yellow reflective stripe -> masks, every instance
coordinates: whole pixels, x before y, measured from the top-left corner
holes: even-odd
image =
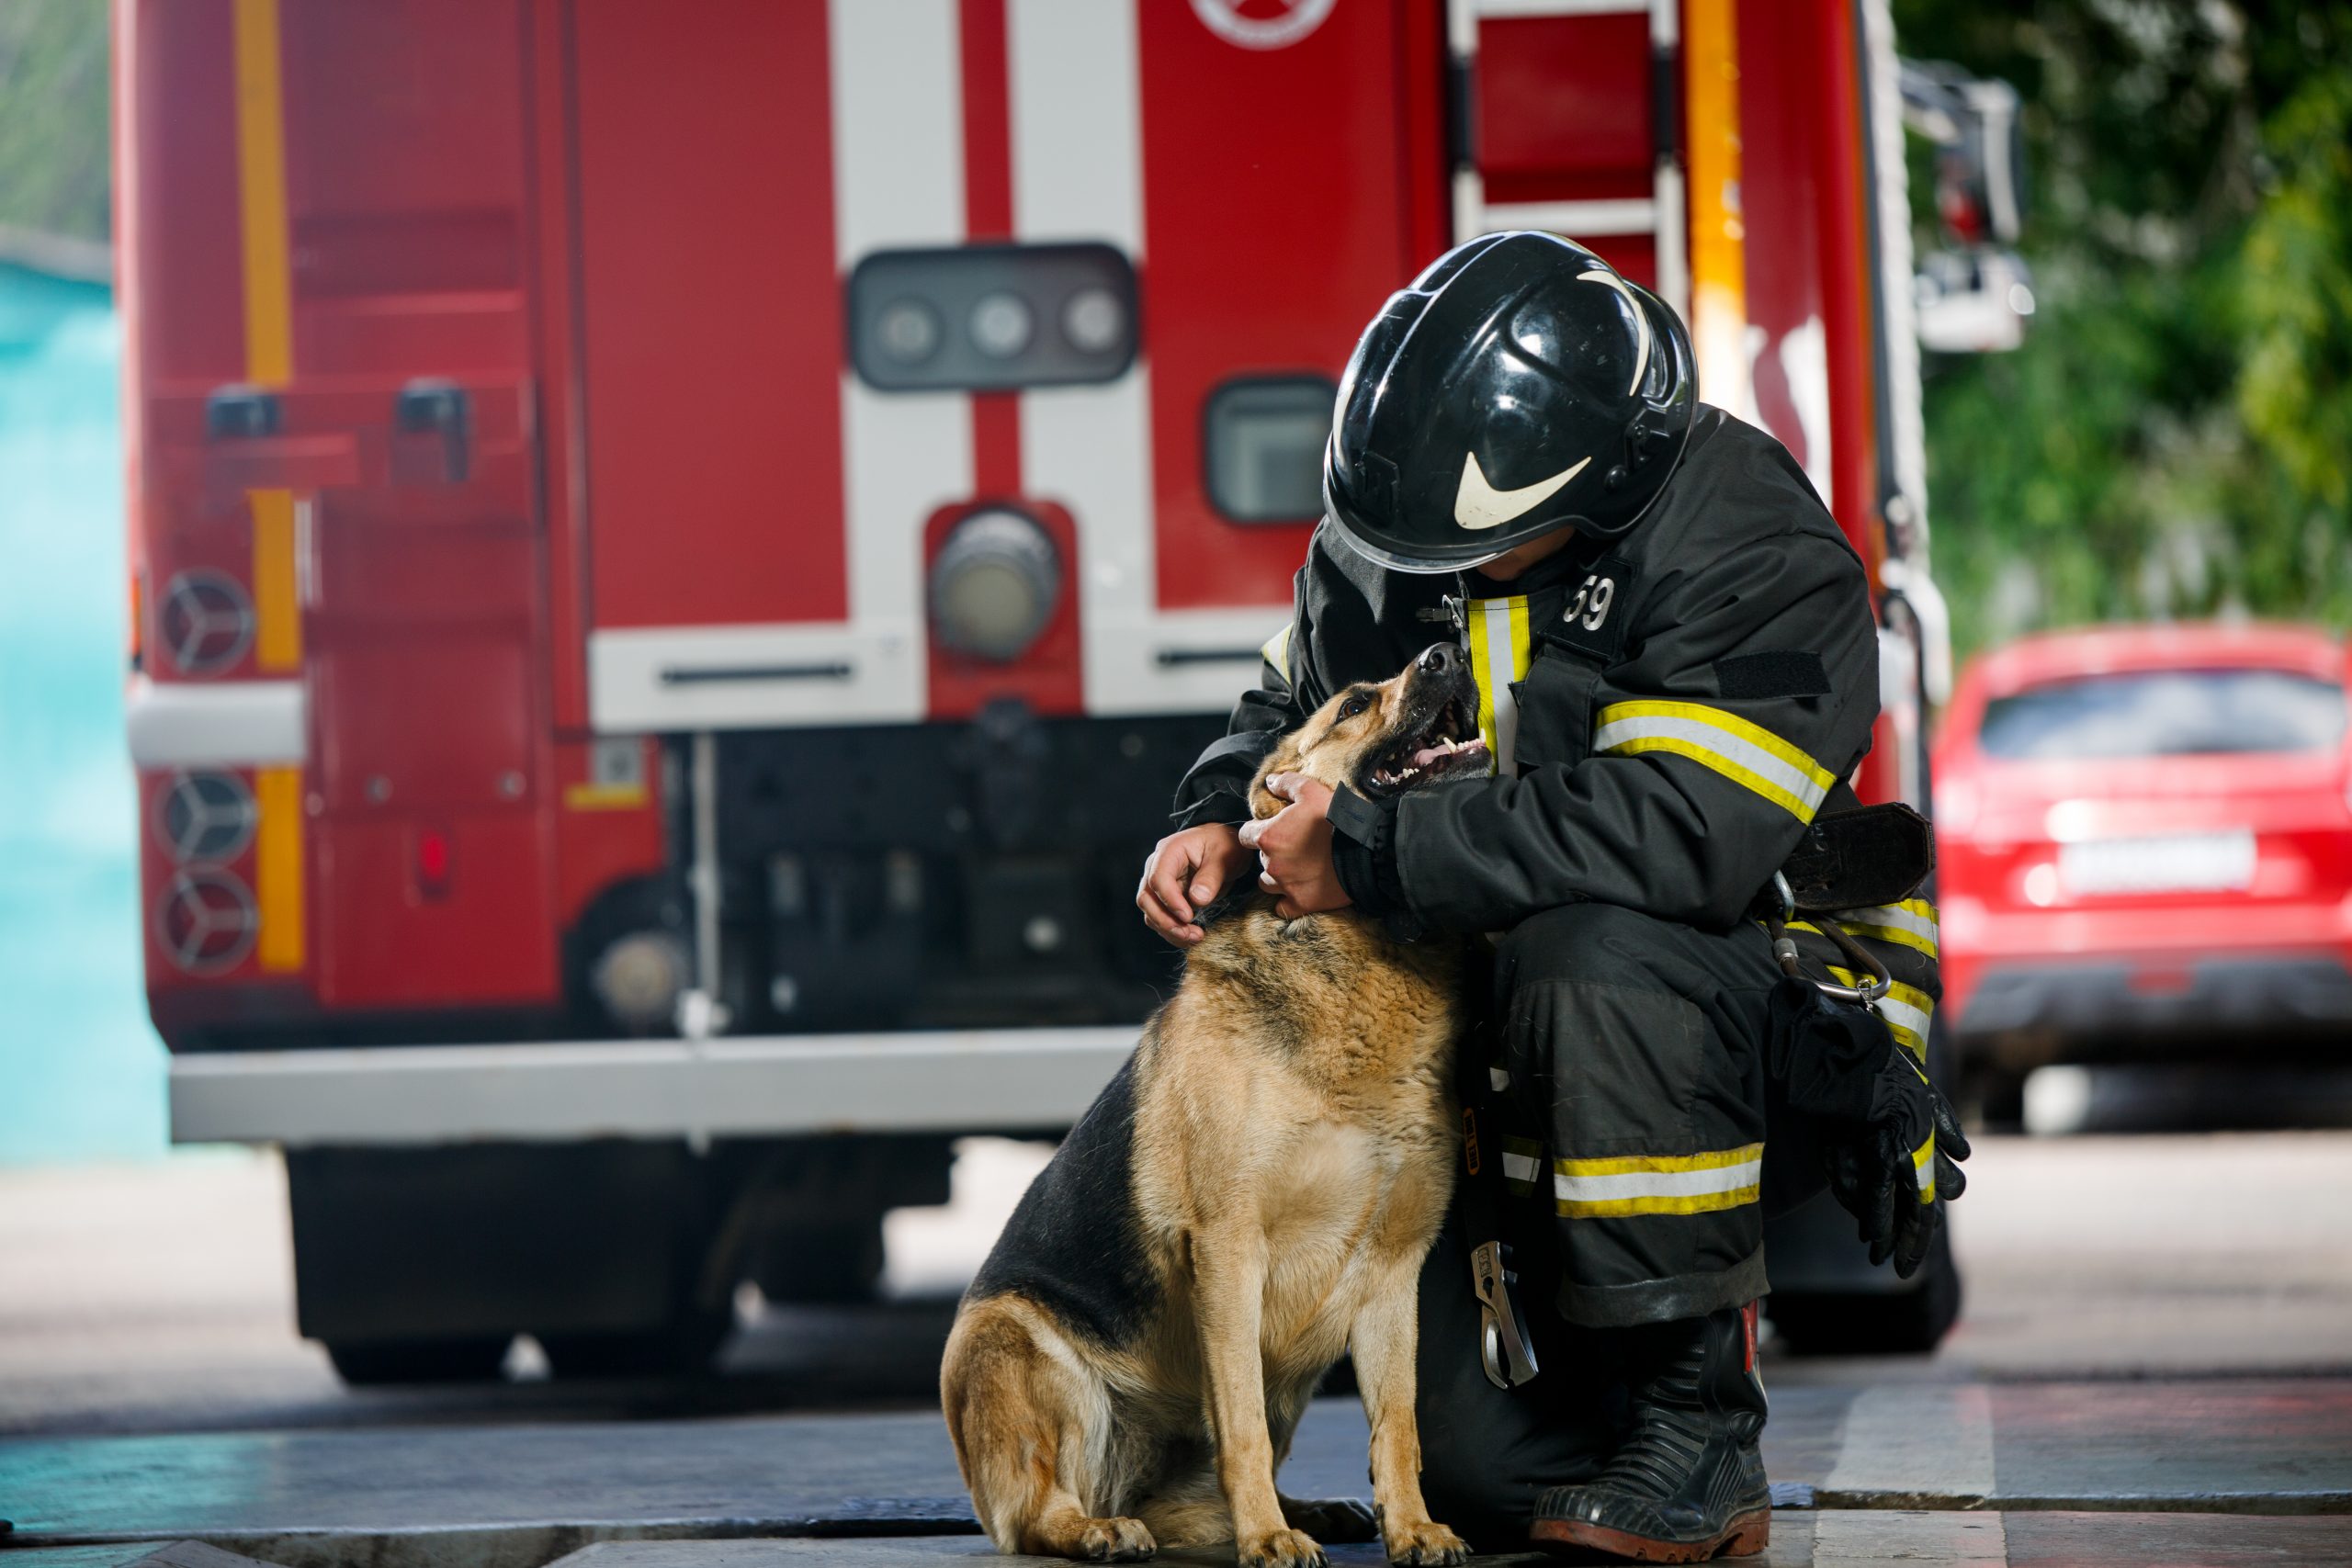
[[[1554,1167],[1555,1210],[1562,1217],[1606,1217],[1647,1214],[1687,1214],[1724,1210],[1758,1201],[1763,1145],[1758,1143],[1734,1149],[1683,1156],[1641,1156],[1555,1160]]]
[[[1683,1215],[1721,1211],[1758,1202],[1759,1188],[1752,1184],[1739,1189],[1713,1193],[1600,1200],[1556,1200],[1555,1210],[1558,1218],[1600,1218],[1650,1215]]]
[[[1899,1045],[1924,1064],[1926,1057],[1927,1043],[1935,1000],[1927,992],[1897,980],[1875,1005]],[[1866,983],[1875,984],[1875,977],[1832,964],[1828,973],[1841,984],[1859,988]]]
[[[1261,646],[1261,656],[1265,662],[1288,680],[1288,654],[1292,626],[1287,623]]]
[[[299,766],[258,769],[254,781],[258,819],[255,842],[255,873],[259,921],[255,953],[260,968],[269,972],[299,971],[303,965],[305,948],[302,773]]]
[[[1555,1160],[1555,1168],[1559,1174],[1573,1177],[1599,1176],[1640,1173],[1666,1173],[1729,1168],[1760,1160],[1764,1145],[1759,1142],[1732,1149],[1683,1156],[1631,1156]]]
[[[1542,1171],[1542,1145],[1534,1140],[1507,1135],[1502,1140],[1502,1158],[1506,1187],[1515,1193],[1524,1196],[1534,1191]]]
[[[251,553],[254,633],[253,648],[256,667],[265,673],[289,673],[300,670],[302,660],[301,624],[296,576],[296,505],[292,491],[281,488],[248,491],[252,521]]]
[[[1620,755],[1664,752],[1688,757],[1783,807],[1803,821],[1810,821],[1837,779],[1806,753],[1766,729],[1724,710],[1692,703],[1643,700],[1611,705],[1600,713],[1593,739],[1596,752]]]
[[[1468,601],[1464,613],[1465,638],[1471,667],[1479,687],[1478,728],[1489,751],[1489,772],[1513,775],[1517,710],[1510,685],[1524,677],[1529,659],[1530,638],[1527,598],[1522,595]]]
[[[1850,932],[1915,949],[1931,958],[1939,957],[1939,931],[1937,912],[1932,903],[1924,899],[1909,899],[1896,905],[1863,908],[1848,912],[1841,921]]]
[[[234,0],[232,46],[243,254],[247,379],[265,386],[282,385],[292,374],[290,284],[277,0]]]
[[[1935,1138],[1932,1131],[1912,1154],[1919,1201],[1922,1204],[1932,1202],[1936,1195],[1933,1158],[1935,1151]]]
[[[568,785],[563,791],[562,801],[567,809],[581,811],[633,809],[644,807],[650,800],[649,787],[644,782],[634,784],[609,784],[580,783]]]

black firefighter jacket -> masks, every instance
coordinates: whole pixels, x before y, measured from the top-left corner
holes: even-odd
[[[1405,933],[1503,931],[1532,913],[1582,899],[1607,902],[1705,929],[1727,929],[1744,915],[1830,793],[1865,754],[1879,705],[1876,641],[1864,567],[1791,456],[1767,434],[1702,404],[1679,466],[1650,513],[1618,541],[1577,540],[1513,582],[1391,572],[1355,554],[1324,522],[1295,580],[1294,620],[1266,646],[1261,687],[1242,696],[1227,736],[1207,750],[1178,787],[1178,824],[1245,821],[1247,784],[1278,739],[1350,682],[1387,680],[1432,641],[1464,642],[1481,686],[1480,725],[1498,764],[1496,774],[1408,793],[1381,813],[1371,843],[1335,840],[1340,881],[1358,903]]]

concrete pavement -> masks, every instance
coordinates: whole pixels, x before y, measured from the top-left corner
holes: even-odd
[[[959,1170],[955,1204],[892,1216],[889,1303],[872,1309],[754,1313],[728,1351],[725,1374],[691,1384],[546,1382],[350,1393],[292,1333],[280,1179],[274,1161],[238,1155],[101,1173],[0,1173],[0,1568],[110,1568],[190,1536],[288,1568],[538,1568],[587,1548],[576,1568],[763,1568],[810,1560],[927,1564],[981,1552],[932,1399],[953,1293],[1038,1161],[1035,1149],[984,1142]],[[2352,1134],[1986,1138],[1956,1230],[1971,1298],[1964,1325],[1934,1358],[1766,1361],[1775,1402],[1766,1456],[1779,1487],[1772,1562],[2352,1563],[2352,1208],[2320,1196],[2352,1191]],[[1311,1414],[1284,1481],[1297,1491],[1362,1495],[1364,1430],[1351,1402],[1324,1401]]]
[[[17,1547],[196,1537],[295,1568],[439,1562],[534,1568],[571,1547],[605,1538],[967,1532],[974,1528],[937,1415],[924,1412],[12,1440],[0,1448],[0,1498],[10,1499]],[[1970,1510],[2318,1516],[2352,1533],[2352,1378],[2174,1382],[1802,1386],[1777,1390],[1765,1452],[1780,1506],[1801,1511]],[[1352,1401],[1321,1400],[1303,1425],[1283,1483],[1297,1495],[1362,1495],[1366,1430]]]
[[[726,1352],[727,1377],[698,1386],[536,1383],[401,1391],[345,1391],[318,1348],[296,1337],[282,1170],[273,1156],[231,1151],[141,1167],[0,1175],[0,1434],[137,1432],[755,1412],[926,1402],[958,1290],[1044,1156],[1035,1146],[989,1139],[970,1142],[948,1207],[895,1213],[889,1221],[891,1303],[878,1310],[755,1312]],[[1982,1381],[2352,1372],[2352,1205],[2314,1201],[2313,1194],[2352,1192],[2352,1132],[1982,1139],[1953,1226],[1969,1296],[1963,1323],[1935,1357],[1774,1363],[1776,1382]]]
[[[2066,1512],[2018,1513],[1896,1511],[1862,1514],[1784,1511],[1775,1515],[1769,1551],[1747,1562],[1762,1568],[1858,1568],[1863,1564],[1901,1564],[1905,1568],[1984,1568],[2001,1563],[2102,1568],[2322,1568],[2352,1562],[2352,1540],[2340,1519]],[[559,1558],[553,1568],[797,1568],[820,1562],[852,1568],[1010,1568],[1057,1563],[1058,1560],[997,1556],[983,1540],[965,1536],[917,1538],[776,1538],[694,1541],[602,1541]],[[255,1560],[219,1553],[198,1558],[198,1543],[181,1542],[150,1556],[148,1547],[62,1548],[28,1551],[8,1560],[14,1568],[255,1568]],[[1329,1547],[1334,1568],[1379,1564],[1383,1555],[1375,1546]],[[1230,1564],[1230,1551],[1169,1552],[1157,1560],[1169,1564]],[[1482,1564],[1524,1568],[1563,1561],[1532,1553],[1479,1558]]]

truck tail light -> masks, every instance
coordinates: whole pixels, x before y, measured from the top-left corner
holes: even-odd
[[[159,946],[176,967],[193,976],[218,976],[236,967],[252,951],[259,926],[259,911],[253,894],[244,882],[229,872],[215,869],[182,870],[173,877],[155,909],[155,933]]]
[[[955,525],[940,546],[931,570],[929,588],[932,615],[939,642],[958,651],[999,662],[1010,662],[1023,654],[1050,624],[1061,592],[1062,564],[1054,541],[1035,519],[1008,508],[990,508],[975,513]]]
[[[447,893],[452,863],[451,842],[447,831],[437,828],[425,828],[418,831],[415,841],[414,864],[415,877],[420,892],[428,898],[438,898]]]
[[[154,826],[158,837],[175,863],[223,863],[235,860],[252,841],[260,818],[254,794],[241,775],[224,772],[193,771],[178,773],[158,802]]]

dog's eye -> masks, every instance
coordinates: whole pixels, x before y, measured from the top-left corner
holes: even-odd
[[[1339,717],[1342,722],[1366,711],[1371,705],[1371,697],[1363,694],[1355,694],[1347,698],[1340,709]]]

